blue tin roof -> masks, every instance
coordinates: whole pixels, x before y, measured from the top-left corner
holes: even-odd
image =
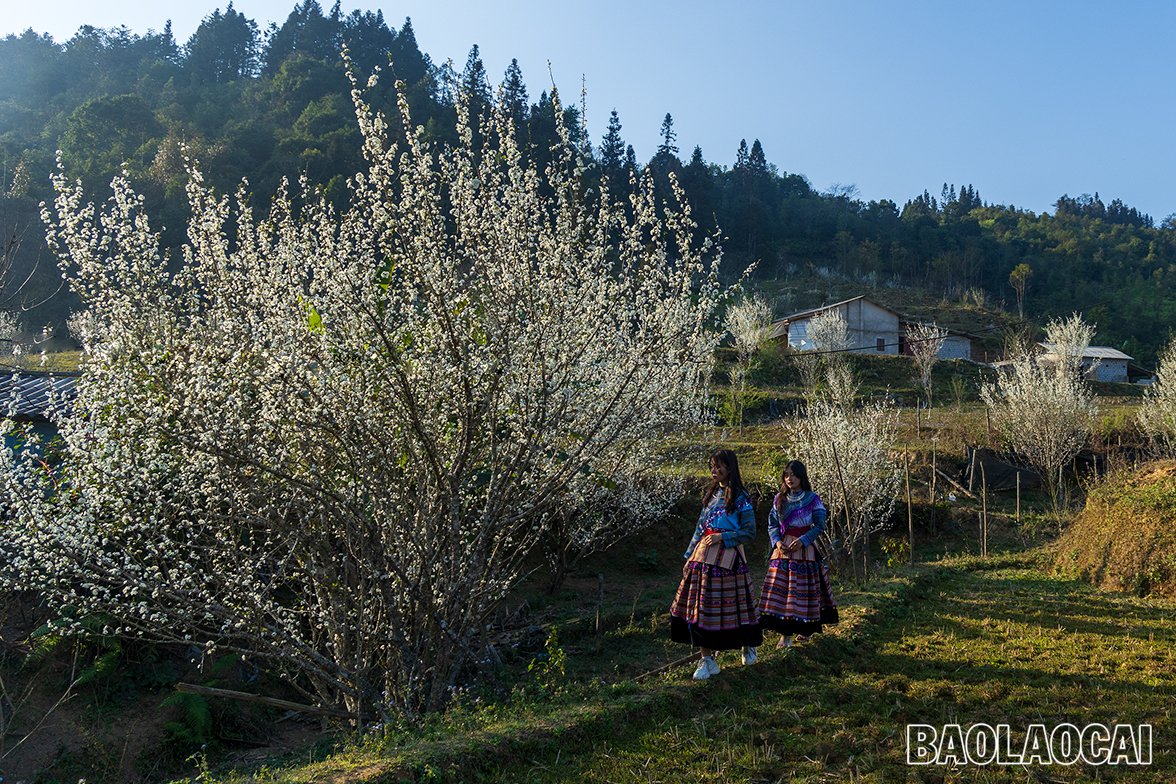
[[[28,421],[47,420],[51,402],[56,399],[70,405],[76,397],[80,372],[0,371],[0,417]]]

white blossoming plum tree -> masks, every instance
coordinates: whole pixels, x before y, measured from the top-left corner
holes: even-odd
[[[805,416],[784,422],[785,440],[795,457],[805,463],[814,488],[829,511],[827,527],[822,539],[826,551],[839,560],[847,560],[856,570],[857,556],[870,535],[888,526],[901,481],[901,470],[891,454],[897,439],[897,413],[893,406],[885,402],[848,403],[824,396],[807,399]],[[852,373],[845,369],[834,369],[830,375],[844,377],[840,383],[853,384]]]
[[[1160,354],[1155,383],[1145,391],[1143,402],[1139,408],[1137,418],[1140,428],[1148,437],[1156,454],[1168,458],[1176,456],[1176,340],[1171,340]]]
[[[1015,356],[993,382],[981,386],[981,398],[991,411],[992,419],[1005,446],[1020,455],[1042,475],[1056,514],[1064,486],[1063,471],[1073,461],[1090,437],[1098,411],[1093,394],[1082,373],[1082,359],[1094,331],[1076,315],[1067,319],[1055,319],[1046,326],[1046,334],[1052,355],[1043,363],[1041,354],[1027,351]]]
[[[103,208],[87,203],[79,185],[56,176],[56,203],[45,209],[49,237],[87,309],[88,352],[73,412],[59,421],[66,456],[55,467],[6,452],[2,476],[11,506],[1,525],[0,581],[38,588],[56,607],[107,615],[122,632],[237,650],[280,671],[311,700],[385,718],[440,708],[466,669],[484,653],[486,624],[522,573],[538,539],[559,511],[601,501],[602,488],[623,495],[637,525],[652,520],[665,498],[643,493],[642,480],[656,467],[658,435],[700,421],[718,332],[717,317],[730,294],[718,278],[718,249],[698,236],[684,199],[662,212],[647,178],[626,205],[591,179],[564,126],[550,165],[538,171],[519,150],[503,107],[490,107],[476,147],[465,95],[458,102],[459,145],[441,149],[419,129],[393,141],[389,123],[367,105],[365,86],[352,78],[366,167],[350,181],[350,204],[337,210],[305,183],[282,188],[265,218],[254,216],[246,182],[232,199],[214,194],[191,161],[187,189],[192,215],[181,265],[168,258],[127,180],[118,177]],[[402,93],[396,127],[415,128]]]
[[[932,405],[933,394],[932,373],[934,366],[938,360],[938,355],[948,336],[947,331],[933,323],[913,323],[907,326],[907,341],[912,358],[919,373],[920,383],[923,388],[928,408]]]
[[[772,324],[772,307],[763,297],[752,296],[743,298],[729,306],[725,318],[726,331],[730,333],[735,354],[735,361],[729,368],[729,391],[723,408],[729,421],[742,431],[744,413],[747,407],[758,402],[759,394],[748,386],[749,378],[757,366],[756,355],[769,343]]]

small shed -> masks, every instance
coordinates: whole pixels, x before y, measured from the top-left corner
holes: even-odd
[[[1103,346],[1089,346],[1082,356],[1081,367],[1086,374],[1099,381],[1128,383],[1129,379],[1128,367],[1134,358],[1114,348]],[[1058,361],[1054,344],[1043,342],[1039,344],[1044,350],[1041,361],[1045,363],[1052,363]]]

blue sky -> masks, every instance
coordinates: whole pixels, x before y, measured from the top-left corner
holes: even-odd
[[[698,143],[708,161],[730,166],[741,138],[761,140],[769,160],[783,171],[805,174],[818,189],[853,184],[864,199],[890,198],[900,204],[927,189],[936,195],[944,182],[975,185],[984,200],[1048,212],[1057,196],[1099,192],[1105,202],[1117,197],[1160,220],[1176,211],[1176,192],[1164,184],[1176,171],[1176,60],[1171,42],[1176,3],[1164,2],[882,2],[653,2],[602,0],[594,4],[506,0],[478,2],[344,0],[342,10],[379,8],[396,28],[410,15],[421,47],[437,63],[451,57],[460,71],[471,45],[477,43],[491,78],[497,82],[513,56],[518,58],[533,101],[550,83],[547,61],[564,97],[578,95],[581,75],[587,80],[589,129],[599,141],[611,109],[618,109],[625,137],[643,160],[653,155],[663,114],[672,112],[683,157]],[[0,34],[31,28],[65,41],[81,24],[109,27],[124,24],[137,33],[160,28],[169,17],[181,45],[217,3],[145,4],[140,0],[69,1],[9,3],[0,19]],[[265,27],[288,16],[294,0],[237,0],[234,7]]]

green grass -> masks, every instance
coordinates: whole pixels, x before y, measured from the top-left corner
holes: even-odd
[[[1083,582],[1050,575],[1040,551],[1008,552],[986,559],[958,557],[891,572],[863,585],[840,584],[844,622],[801,648],[782,653],[765,644],[760,663],[744,669],[730,652],[721,659],[725,671],[708,683],[691,683],[688,666],[636,683],[631,674],[672,659],[685,649],[665,643],[664,607],[673,589],[672,580],[648,578],[655,595],[637,600],[634,612],[606,615],[600,653],[595,653],[595,633],[560,634],[569,665],[565,680],[552,690],[517,682],[511,698],[502,703],[463,703],[454,711],[338,751],[319,762],[224,776],[219,781],[333,781],[576,782],[975,781],[1088,781],[1111,775],[1122,781],[1161,781],[1176,778],[1171,708],[1176,692],[1176,628],[1169,621],[1176,602],[1097,592]],[[910,768],[905,765],[905,724],[981,723],[1012,725],[1015,739],[1030,723],[1151,723],[1154,727],[1154,763],[1135,771],[1084,768]],[[565,613],[564,596],[545,609]]]
[[[39,352],[25,353],[14,359],[8,360],[9,364],[25,370],[49,372],[70,372],[78,370],[82,359],[82,351],[62,351],[58,352],[47,352],[44,356],[44,362]]]

